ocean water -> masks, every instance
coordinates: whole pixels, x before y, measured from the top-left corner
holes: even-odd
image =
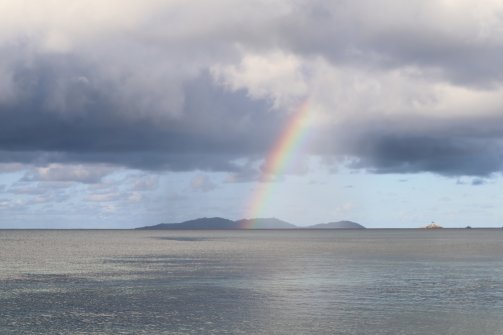
[[[24,231],[0,230],[0,334],[395,334],[440,334],[465,335],[503,334],[503,231],[495,229],[448,230],[283,231]]]

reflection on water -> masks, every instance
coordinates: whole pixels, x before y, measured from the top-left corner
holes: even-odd
[[[503,232],[496,230],[472,230],[431,231],[407,230],[328,231],[0,231],[0,334],[301,334],[503,334],[503,240]]]

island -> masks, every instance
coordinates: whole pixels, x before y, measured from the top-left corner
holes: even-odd
[[[340,221],[336,222],[333,222],[318,224],[307,227],[305,228],[310,229],[365,229],[365,227],[355,222],[349,221]]]
[[[177,223],[161,223],[156,225],[140,227],[134,229],[145,230],[164,230],[168,229],[173,230],[219,230],[223,229],[240,230],[280,229],[284,230],[293,229],[366,229],[363,225],[350,221],[343,221],[324,223],[301,227],[276,218],[263,218],[241,219],[235,221],[219,217],[213,217],[209,218],[205,217],[192,220],[185,221]]]

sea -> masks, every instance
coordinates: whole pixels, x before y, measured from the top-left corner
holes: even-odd
[[[0,230],[0,334],[300,334],[402,334],[503,335],[503,229],[441,229],[437,230],[393,229],[369,229],[364,230],[270,230],[248,231],[38,230]]]

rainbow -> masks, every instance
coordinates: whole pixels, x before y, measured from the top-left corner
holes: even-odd
[[[258,186],[247,204],[244,217],[249,219],[243,221],[240,228],[248,229],[253,228],[254,221],[250,219],[259,217],[264,207],[268,202],[273,185],[271,181],[287,167],[304,141],[307,133],[309,112],[307,100],[292,115],[272,149],[267,155]]]

